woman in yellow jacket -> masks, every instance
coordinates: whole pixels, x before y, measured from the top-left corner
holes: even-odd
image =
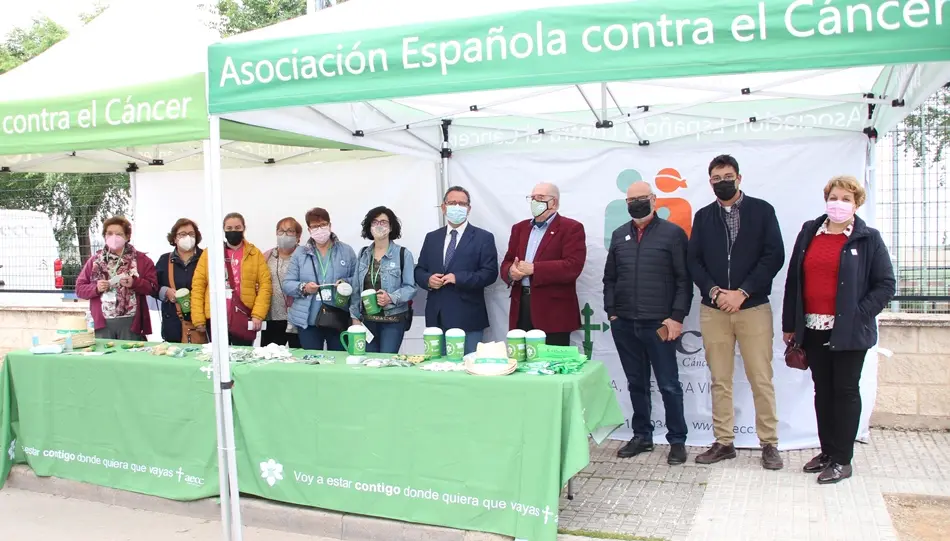
[[[230,278],[225,285],[228,299],[228,314],[231,310],[232,288],[240,292],[239,298],[243,304],[251,310],[251,330],[255,332],[260,331],[262,322],[266,319],[270,307],[272,288],[271,275],[264,256],[258,248],[244,239],[245,221],[240,213],[230,213],[224,218],[225,244],[225,262]],[[210,298],[208,285],[208,262],[209,250],[205,250],[200,258],[195,272],[191,296],[192,306],[192,322],[198,330],[208,329],[207,323],[210,318]],[[251,346],[254,340],[229,333],[229,342],[233,345]]]

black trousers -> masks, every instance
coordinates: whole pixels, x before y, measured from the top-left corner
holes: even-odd
[[[803,347],[807,357],[815,388],[815,408],[821,451],[838,464],[850,465],[853,457],[854,445],[859,426],[862,406],[859,384],[867,350],[837,351],[831,350],[827,345],[832,331],[818,331],[806,329]]]
[[[518,326],[519,329],[527,331],[534,329],[531,316],[530,299],[530,288],[522,287],[522,290],[519,309]],[[556,333],[546,333],[545,343],[548,345],[559,346],[570,346],[570,332],[558,332]]]
[[[299,335],[287,332],[288,321],[284,320],[268,320],[266,323],[266,328],[261,331],[261,346],[264,347],[272,343],[280,345],[285,345],[292,349],[301,349]]]

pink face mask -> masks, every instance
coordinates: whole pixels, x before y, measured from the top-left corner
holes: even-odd
[[[826,204],[826,212],[830,220],[835,223],[841,224],[850,221],[854,215],[855,211],[855,207],[852,202],[842,201],[828,201]]]
[[[105,239],[106,246],[113,251],[117,251],[125,246],[126,241],[123,237],[116,235],[112,235]]]

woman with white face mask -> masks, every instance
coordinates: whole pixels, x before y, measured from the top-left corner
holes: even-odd
[[[295,219],[291,217],[285,217],[276,224],[276,247],[264,253],[271,276],[272,288],[271,304],[264,329],[261,333],[261,346],[266,346],[272,343],[283,345],[296,349],[301,347],[296,328],[288,322],[288,310],[293,302],[293,298],[284,294],[282,285],[286,278],[291,262],[292,257],[299,246],[303,230],[301,224]]]
[[[156,270],[152,261],[143,253],[136,250],[129,242],[132,232],[131,222],[122,217],[111,217],[103,223],[103,237],[106,246],[91,257],[85,264],[76,282],[76,293],[79,298],[89,300],[90,313],[93,318],[96,338],[143,341],[152,331],[146,296],[153,295],[157,288]]]
[[[398,353],[405,333],[412,323],[411,301],[417,290],[414,278],[414,261],[412,253],[394,242],[401,237],[401,223],[393,211],[385,206],[370,209],[362,221],[362,237],[373,242],[361,250],[357,262],[354,283],[360,287],[356,291],[376,290],[377,306],[383,310],[377,314],[368,314],[360,298],[355,295],[351,298],[350,313],[353,319],[358,319],[375,337],[373,341],[367,344],[367,352],[380,353]]]
[[[169,244],[174,247],[171,252],[163,254],[156,263],[158,287],[155,297],[161,304],[162,324],[161,334],[164,341],[172,343],[190,343],[201,344],[207,341],[205,333],[197,331],[191,323],[191,310],[183,311],[178,302],[177,290],[186,290],[190,294],[196,267],[203,250],[198,247],[202,239],[200,231],[196,223],[188,218],[181,218],[175,222],[166,238]]]
[[[302,348],[312,350],[343,351],[339,335],[352,323],[348,309],[335,306],[332,287],[346,282],[355,292],[359,290],[353,280],[357,257],[352,247],[340,241],[333,232],[329,214],[325,209],[316,207],[306,213],[305,221],[311,238],[294,253],[285,279],[282,283],[282,292],[293,299],[288,312],[288,320],[298,331]]]
[[[814,220],[806,222],[798,236],[789,263],[785,292],[782,324],[785,343],[803,348],[815,387],[815,407],[821,452],[804,465],[803,472],[818,474],[818,484],[832,484],[851,477],[853,449],[859,426],[862,408],[859,383],[867,351],[878,342],[876,318],[895,294],[895,279],[889,255],[879,231],[869,227],[855,212],[865,202],[866,194],[860,182],[853,176],[838,176],[831,179],[824,189],[826,212]]]

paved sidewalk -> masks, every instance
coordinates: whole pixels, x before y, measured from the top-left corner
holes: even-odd
[[[65,541],[217,541],[223,539],[220,522],[113,506],[106,504],[14,489],[6,488],[0,493],[0,540]],[[256,528],[244,528],[244,541],[332,541],[331,539]]]
[[[815,454],[814,450],[782,452],[786,467],[777,473],[761,469],[758,451],[740,451],[737,459],[711,466],[698,466],[692,460],[702,449],[690,448],[690,463],[674,467],[665,464],[667,446],[659,446],[649,455],[623,460],[614,457],[622,442],[613,441],[592,449],[591,463],[575,480],[575,499],[571,502],[562,495],[559,528],[569,531],[593,531],[678,541],[898,541],[884,502],[884,493],[907,493],[950,497],[950,433],[922,433],[873,430],[869,444],[857,444],[854,463],[855,477],[833,486],[818,486],[813,475],[801,473],[801,466]]]

